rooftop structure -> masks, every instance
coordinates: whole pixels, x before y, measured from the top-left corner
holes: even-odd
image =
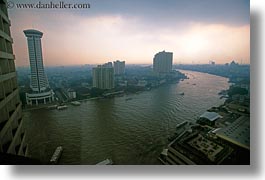
[[[214,121],[218,119],[218,118],[222,118],[223,117],[218,114],[219,113],[213,112],[209,112],[207,111],[201,115],[200,118],[204,118],[210,121]]]
[[[205,138],[201,135],[199,134],[198,136],[193,139],[191,139],[188,143],[190,146],[206,155],[210,160],[214,162],[215,161],[218,154],[219,153],[224,149],[223,147]]]
[[[222,116],[215,112],[209,112],[207,111],[201,115],[197,121],[197,123],[204,125],[214,126],[216,121],[217,120],[221,118],[222,118]]]
[[[246,149],[250,149],[250,117],[246,116],[241,116],[235,121],[231,124],[224,128],[222,128],[216,131],[216,135],[220,138],[224,139],[230,142]]]
[[[202,126],[196,124],[184,123],[186,124],[181,124],[181,128],[177,126],[177,131],[179,130],[181,131],[172,142],[168,145],[167,149],[162,152],[160,160],[161,160],[163,164],[169,164],[173,165],[176,164],[183,165],[206,164],[220,164],[230,155],[233,150],[227,145],[220,142],[216,141],[212,138],[207,136],[209,129],[208,127]]]

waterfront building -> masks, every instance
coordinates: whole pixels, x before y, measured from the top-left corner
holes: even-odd
[[[105,89],[113,89],[114,87],[114,68],[109,66],[104,65],[100,65],[92,69],[93,82],[93,86],[94,88]]]
[[[164,52],[160,52],[155,55],[153,59],[153,71],[158,74],[166,74],[171,72],[172,70],[173,58],[173,54],[172,52],[168,52],[162,51]]]
[[[209,112],[207,111],[201,115],[197,121],[197,123],[205,125],[214,126],[214,125],[216,121],[217,120],[221,118],[222,118],[222,116],[215,112]]]
[[[117,60],[118,61],[114,61],[114,74],[117,75],[124,75],[125,73],[125,61],[121,61]]]
[[[32,105],[45,104],[54,101],[54,93],[52,89],[50,89],[48,81],[44,70],[43,59],[42,50],[41,39],[43,35],[43,33],[37,30],[31,29],[27,30],[24,30],[24,33],[27,38],[28,44],[29,57],[30,63],[31,75],[30,84],[31,92],[26,93],[26,98],[27,104]]]
[[[9,154],[24,156],[27,156],[28,152],[28,147],[26,141],[25,142],[26,136],[25,129],[23,124],[22,113],[22,104],[20,100],[18,87],[16,70],[14,62],[15,58],[12,47],[13,40],[10,33],[10,21],[8,17],[7,7],[6,1],[0,0],[0,153],[1,155],[5,154],[9,157],[8,153]],[[0,158],[1,163],[4,160],[9,162],[8,159],[2,159]],[[17,157],[11,155],[10,157]]]
[[[71,100],[76,98],[77,97],[76,93],[73,89],[69,88],[67,91],[68,98]]]
[[[222,143],[208,136],[207,131],[209,127],[196,125],[196,126],[188,124],[189,123],[183,124],[177,125],[177,131],[180,130],[175,134],[179,135],[168,145],[167,149],[164,149],[159,159],[163,164],[170,165],[199,165],[206,164],[210,165],[217,164],[222,164],[225,159],[229,157],[232,152],[233,151],[231,147],[224,143]]]
[[[250,117],[248,116],[240,116],[240,117],[226,127],[225,128],[221,128],[219,129],[215,132],[217,136],[218,137],[222,139],[245,149],[250,150]]]

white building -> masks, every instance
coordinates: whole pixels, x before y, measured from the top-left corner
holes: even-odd
[[[93,80],[93,87],[101,89],[113,89],[114,87],[114,69],[115,68],[102,65],[98,65],[100,66],[93,68],[92,72]]]
[[[71,99],[71,100],[76,98],[76,96],[77,98],[76,93],[73,89],[69,88],[67,91],[67,96],[68,94],[69,99]]]
[[[54,100],[54,92],[50,89],[48,81],[46,75],[44,71],[43,60],[42,52],[41,39],[43,35],[43,33],[39,31],[31,29],[27,30],[24,30],[24,33],[27,38],[28,44],[29,59],[30,61],[31,75],[30,84],[31,92],[27,93],[26,92],[26,96],[27,104],[33,105],[34,104],[36,105],[41,104],[45,104]]]
[[[162,51],[164,52],[160,52],[155,55],[153,59],[153,68],[154,72],[158,74],[165,73],[170,73],[172,70],[173,57],[173,53],[172,52],[168,52]]]
[[[124,75],[125,73],[125,61],[121,61],[117,60],[118,61],[114,61],[114,74],[117,75]]]

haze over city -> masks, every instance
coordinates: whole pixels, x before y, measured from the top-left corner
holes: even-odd
[[[91,8],[78,10],[66,9],[9,9],[9,15],[12,23],[11,30],[14,41],[13,49],[16,56],[16,66],[29,66],[27,43],[23,31],[24,29],[36,29],[41,30],[44,34],[42,39],[44,62],[46,66],[52,66],[90,64],[99,64],[117,59],[126,60],[126,64],[151,64],[155,53],[164,50],[169,51],[174,53],[173,63],[193,64],[203,64],[213,60],[218,64],[222,64],[230,62],[233,60],[247,64],[250,62],[250,34],[249,11],[249,1],[245,0],[204,0],[199,3],[195,0],[191,1],[177,1],[173,0],[157,1],[153,1],[150,7],[150,1],[143,1],[137,0],[133,1],[107,0],[98,1],[94,0],[89,0]],[[86,3],[88,2],[80,0],[75,2]],[[22,2],[34,2],[26,0]]]
[[[250,165],[250,88],[250,3],[246,0],[170,0],[159,1],[121,0],[45,1],[39,0],[13,1],[0,0],[0,164],[21,165],[29,164],[34,165]]]

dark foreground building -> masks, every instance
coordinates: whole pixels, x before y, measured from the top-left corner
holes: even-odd
[[[7,1],[5,0],[0,0],[0,155],[0,164],[8,164],[10,159],[10,162],[16,157],[27,156],[28,149],[27,145],[25,141],[25,130],[23,125],[22,112],[22,105],[19,96],[19,92],[18,88],[16,71],[14,62],[15,58],[12,47],[13,40],[10,33],[10,21],[8,17],[7,9],[6,5]]]

